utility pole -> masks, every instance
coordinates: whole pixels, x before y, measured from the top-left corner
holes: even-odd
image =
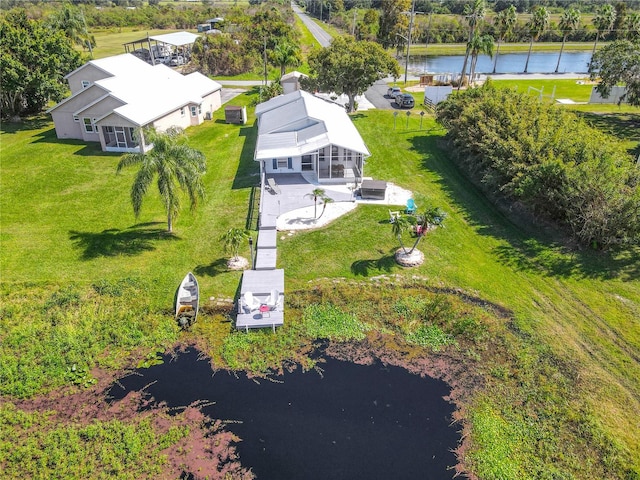
[[[357,9],[354,5],[353,10],[354,10],[353,19],[352,35],[355,37],[356,21]]]
[[[412,0],[411,10],[410,15],[409,27],[407,43],[407,54],[405,60],[405,69],[404,82],[406,86],[407,81],[408,67],[409,57],[411,45],[412,30],[414,14],[415,14],[415,0]]]
[[[264,72],[264,84],[266,87],[267,83],[267,49],[266,51],[267,42],[266,35],[264,38],[263,56]]]

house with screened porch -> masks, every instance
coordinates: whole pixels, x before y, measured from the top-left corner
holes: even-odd
[[[184,75],[163,64],[151,65],[129,53],[96,60],[92,60],[65,76],[72,94],[49,110],[55,125],[56,134],[59,139],[77,139],[89,142],[99,142],[103,151],[112,152],[143,152],[153,147],[144,142],[142,129],[152,127],[162,131],[174,126],[184,129],[190,126],[198,125],[211,118],[214,111],[220,108],[222,85],[197,72]]]
[[[359,183],[362,179],[365,160],[370,154],[363,140],[347,114],[343,106],[300,90],[273,98],[256,106],[255,111],[258,123],[258,137],[253,160],[260,162],[261,175],[301,174],[310,180],[320,183]]]

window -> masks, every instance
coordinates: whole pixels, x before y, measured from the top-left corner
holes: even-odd
[[[77,123],[81,122],[80,121],[79,116],[75,115],[73,117],[73,121]]]
[[[196,106],[191,106],[191,116],[194,117],[197,115],[197,111]]]
[[[83,122],[84,128],[86,133],[94,133],[98,130],[94,124],[95,119],[93,120],[89,118],[83,118]]]
[[[181,117],[184,117],[185,115],[185,108],[183,107],[180,109]]]
[[[280,158],[282,159],[278,159],[277,163],[277,167],[280,169],[281,168],[288,168],[289,162],[290,159],[284,159]]]
[[[90,81],[84,80],[82,80],[81,83],[83,89],[85,89],[89,87],[90,85]]]

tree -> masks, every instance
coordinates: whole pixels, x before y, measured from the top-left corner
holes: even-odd
[[[117,166],[117,173],[129,166],[136,165],[140,166],[131,189],[131,200],[136,219],[140,215],[143,199],[153,181],[157,176],[157,186],[167,214],[167,220],[168,232],[172,232],[173,222],[179,213],[180,207],[179,189],[187,194],[192,209],[196,207],[198,199],[204,197],[202,177],[206,171],[205,156],[200,152],[189,147],[185,142],[185,137],[181,129],[172,128],[163,133],[150,128],[142,132],[147,144],[153,144],[153,149],[144,153],[128,153],[123,156]]]
[[[386,0],[381,2],[380,9],[379,24],[377,40],[385,49],[390,47],[399,45],[397,34],[401,34],[407,31],[409,22],[407,16],[402,13],[409,11],[411,7],[410,0]]]
[[[640,12],[633,12],[628,14],[625,25],[626,33],[626,39],[633,41],[636,40],[640,40]]]
[[[514,5],[510,5],[509,7],[497,13],[495,18],[494,25],[498,38],[496,53],[493,70],[493,74],[496,72],[500,46],[501,44],[513,30],[517,22],[517,13]]]
[[[2,118],[18,117],[24,114],[38,113],[52,100],[56,102],[62,100],[68,91],[63,76],[77,68],[82,64],[81,56],[70,43],[63,31],[49,29],[43,22],[29,19],[23,9],[9,12],[0,19],[0,79]]]
[[[321,200],[323,204],[323,208],[321,213],[319,217],[317,218],[321,218],[324,215],[327,205],[334,202],[333,198],[330,197],[325,194],[323,194],[321,198]]]
[[[239,259],[239,249],[242,244],[249,238],[249,233],[247,230],[238,228],[231,228],[221,236],[220,239],[223,243],[226,252],[231,252],[233,256],[232,259],[236,260]]]
[[[317,204],[320,199],[321,202],[326,193],[324,189],[320,188],[316,188],[311,192],[305,195],[305,197],[308,197],[313,199],[314,203],[314,218],[317,218]]]
[[[275,65],[280,67],[280,74],[281,78],[285,74],[287,66],[297,66],[301,64],[301,57],[300,48],[295,44],[286,40],[277,44],[275,48],[271,53],[271,60]]]
[[[596,28],[596,35],[592,53],[592,57],[595,54],[599,38],[604,34],[610,31],[613,27],[616,17],[616,12],[613,6],[609,4],[603,4],[598,10],[592,21],[593,24]]]
[[[625,38],[625,28],[627,17],[627,3],[620,1],[615,4],[615,19],[614,23],[612,27],[613,33],[613,39],[619,40]]]
[[[631,105],[640,106],[640,40],[633,42],[626,40],[620,40],[606,46],[595,54],[590,65],[590,73],[591,79],[601,79],[595,89],[604,97],[608,97],[612,87],[622,82],[626,84],[627,90],[625,95],[621,97],[620,101],[625,100]]]
[[[246,44],[239,42],[235,42],[230,35],[224,33],[215,35],[206,35],[197,39],[194,44],[192,50],[192,60],[200,69],[204,74],[217,75],[235,75],[247,72],[251,70],[257,62],[257,55],[251,51],[247,51]]]
[[[416,216],[417,222],[415,226],[416,238],[414,244],[408,254],[412,254],[426,233],[437,227],[442,227],[447,214],[437,207],[429,207]]]
[[[492,58],[493,54],[494,40],[492,36],[487,34],[483,35],[479,35],[477,31],[476,32],[471,43],[468,47],[471,55],[471,62],[470,75],[468,84],[471,85],[475,71],[477,61],[479,54],[485,54]]]
[[[470,46],[479,23],[485,17],[486,8],[484,0],[474,0],[473,6],[465,5],[464,15],[469,26],[469,34],[462,71],[460,77],[460,81],[458,86],[458,90],[461,88],[466,72],[468,60],[470,53]]]
[[[555,71],[556,74],[559,70],[559,68],[561,59],[567,37],[579,27],[580,21],[580,11],[574,8],[569,9],[564,11],[561,17],[559,24],[559,28],[563,35],[563,39],[561,48],[558,59],[557,65]]]
[[[311,75],[310,82],[325,91],[332,91],[339,95],[345,93],[349,99],[348,111],[353,111],[355,104],[355,96],[362,94],[376,81],[387,76],[398,77],[400,73],[399,64],[381,46],[373,42],[365,41],[357,41],[347,36],[340,36],[334,38],[330,46],[312,51],[308,59]]]
[[[397,238],[399,242],[404,254],[407,255],[408,253],[404,245],[402,238],[405,232],[409,230],[412,225],[406,216],[398,216],[392,223],[392,235]]]
[[[532,50],[533,42],[537,40],[548,27],[549,23],[549,11],[543,6],[537,6],[533,11],[532,17],[527,25],[529,30],[530,38],[530,44],[524,70],[524,74],[528,72],[528,67],[530,56]]]
[[[64,31],[73,44],[78,45],[89,50],[90,57],[93,58],[92,48],[96,45],[95,38],[88,32],[86,22],[83,11],[79,8],[74,6],[65,1],[60,9],[55,11],[49,18],[50,24],[54,29]]]

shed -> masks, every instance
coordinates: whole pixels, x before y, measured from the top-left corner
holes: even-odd
[[[225,117],[226,123],[231,124],[246,124],[247,119],[246,108],[245,106],[234,106],[230,105],[225,107]]]

